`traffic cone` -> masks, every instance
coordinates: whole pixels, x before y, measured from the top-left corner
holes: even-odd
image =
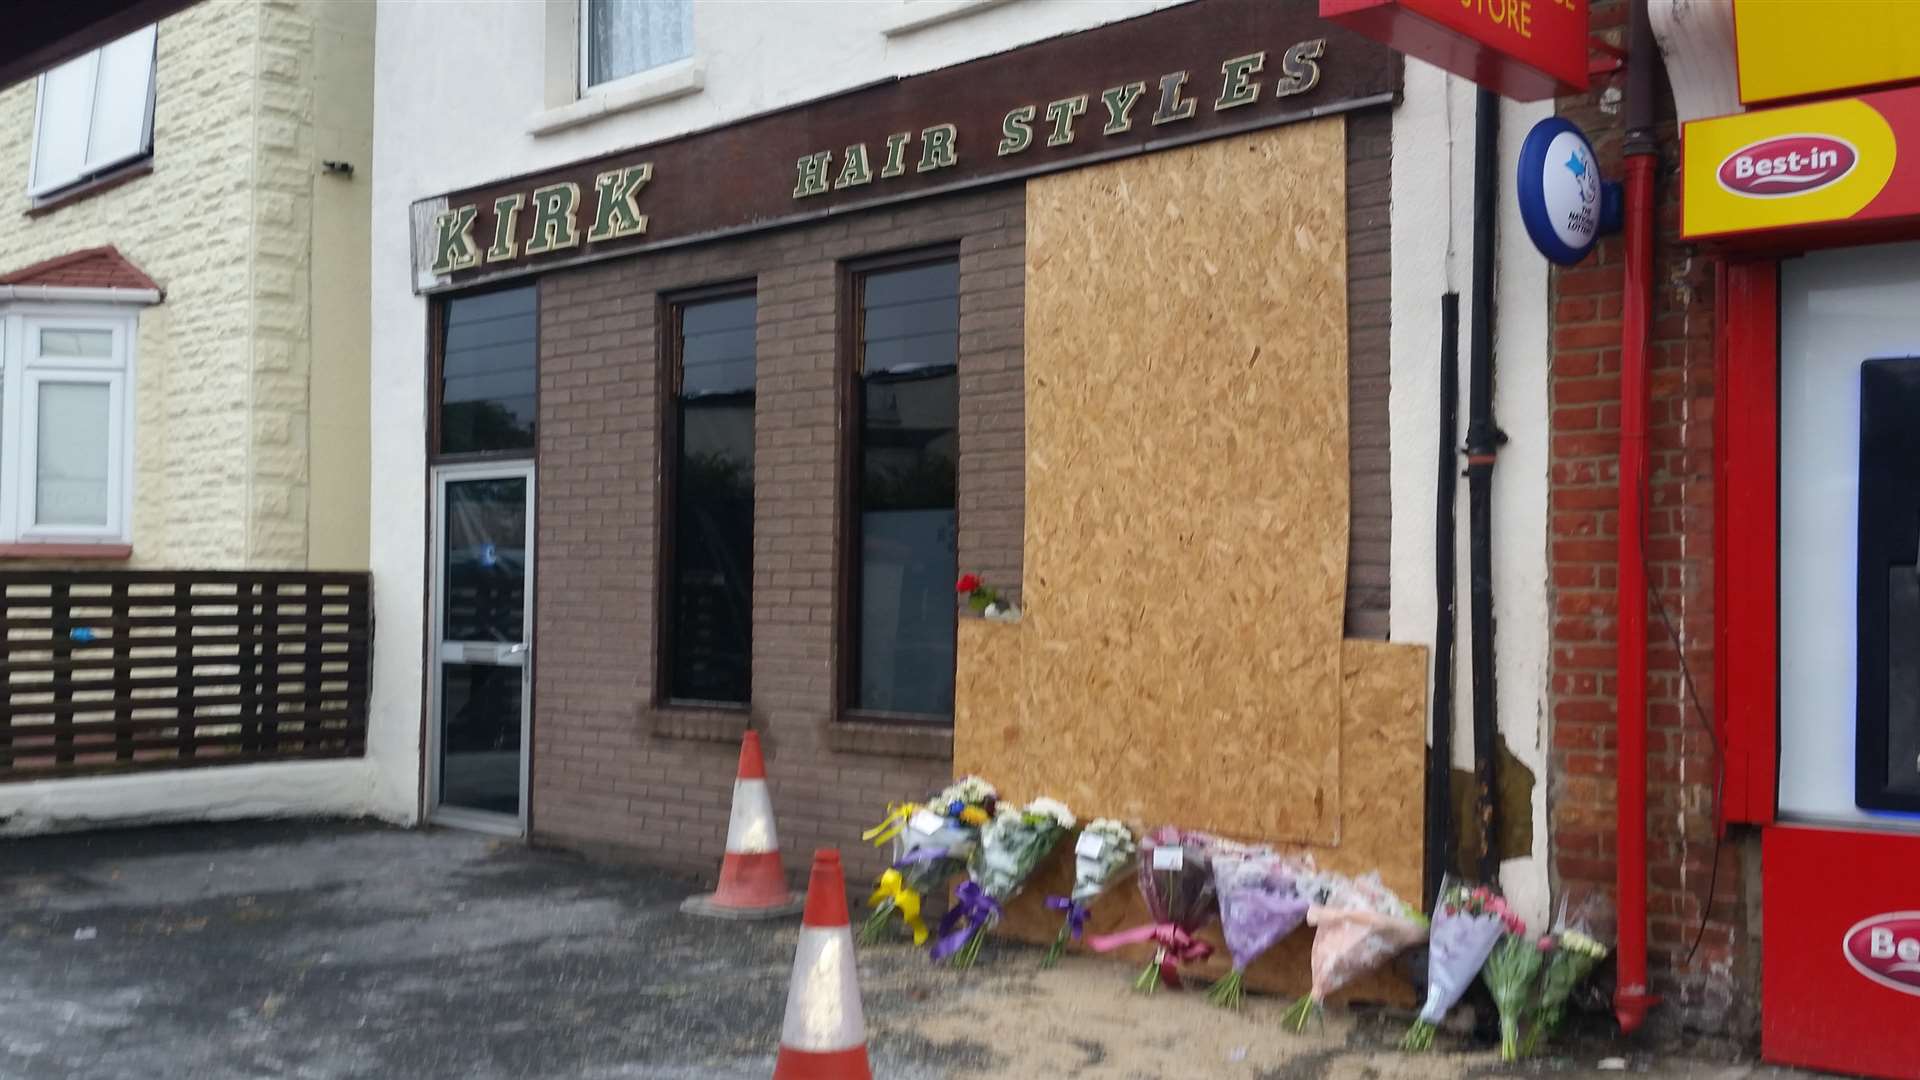
[[[867,1052],[863,1013],[840,857],[836,849],[820,849],[815,853],[785,1013],[781,1043],[772,1080],[872,1080]]]
[[[782,864],[758,733],[748,730],[743,741],[735,785],[729,827],[718,886],[714,893],[688,898],[681,910],[690,914],[738,920],[775,918],[799,913],[804,901],[788,889]]]

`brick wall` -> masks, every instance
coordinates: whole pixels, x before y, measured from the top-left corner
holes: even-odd
[[[1017,589],[1023,515],[1023,188],[1012,186],[758,236],[547,275],[540,283],[541,387],[536,709],[532,810],[536,840],[629,852],[652,861],[711,873],[724,844],[739,728],[689,715],[659,715],[647,705],[654,698],[658,343],[659,293],[710,283],[755,279],[758,294],[753,693],[754,726],[763,732],[784,854],[796,872],[818,844],[848,846],[888,799],[936,788],[950,777],[949,737],[853,737],[829,729],[836,664],[834,622],[840,513],[836,495],[842,261],[958,240],[960,251],[960,564]],[[873,854],[853,859],[857,873],[878,868]]]
[[[1757,959],[1745,904],[1742,852],[1736,837],[1718,847],[1718,884],[1709,898],[1714,858],[1713,621],[1713,266],[1678,240],[1678,136],[1663,86],[1652,332],[1648,530],[1649,581],[1658,599],[1649,599],[1649,963],[1654,991],[1666,999],[1649,1023],[1746,1035],[1754,1022]],[[1551,409],[1552,743],[1550,809],[1555,887],[1589,883],[1611,889],[1615,881],[1617,456],[1619,451],[1622,248],[1619,236],[1606,239],[1584,264],[1552,273]],[[1590,95],[1560,99],[1558,112],[1586,129],[1610,178],[1621,175],[1622,114],[1602,93],[1617,80],[1598,79]],[[1620,39],[1627,6],[1619,0],[1595,0],[1594,27]],[[1702,934],[1696,956],[1685,960],[1697,932]],[[1699,697],[1696,710],[1682,671]]]
[[[1349,466],[1351,503],[1345,620],[1347,637],[1386,640],[1389,635],[1392,510],[1389,412],[1391,291],[1390,221],[1392,136],[1392,113],[1384,109],[1349,115],[1347,125]]]

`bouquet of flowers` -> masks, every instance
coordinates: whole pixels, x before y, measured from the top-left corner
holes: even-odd
[[[1142,839],[1138,883],[1153,922],[1119,933],[1090,939],[1089,944],[1095,951],[1105,952],[1128,945],[1152,941],[1157,945],[1155,956],[1134,983],[1135,991],[1151,993],[1159,983],[1178,990],[1181,984],[1177,971],[1178,964],[1203,960],[1212,953],[1212,946],[1193,937],[1213,913],[1214,886],[1208,855],[1211,839],[1200,833],[1185,833],[1166,825]]]
[[[1132,865],[1138,847],[1131,832],[1122,822],[1102,817],[1093,821],[1082,832],[1075,848],[1075,879],[1069,896],[1049,896],[1045,902],[1049,908],[1063,912],[1064,922],[1054,942],[1042,960],[1042,967],[1052,967],[1057,963],[1069,940],[1078,940],[1082,937],[1091,902],[1117,882]]]
[[[1564,1018],[1567,1002],[1575,991],[1607,955],[1608,948],[1598,939],[1611,919],[1605,897],[1594,893],[1582,904],[1570,911],[1570,904],[1563,899],[1553,932],[1540,940],[1540,948],[1546,952],[1538,999],[1532,1011],[1532,1024],[1523,1049],[1524,1054],[1532,1054],[1542,1036],[1551,1036]]]
[[[1381,884],[1376,874],[1351,881],[1330,875],[1317,879],[1305,921],[1316,929],[1311,955],[1312,986],[1309,996],[1299,999],[1283,1017],[1283,1023],[1302,1031],[1309,1017],[1318,1014],[1327,996],[1390,960],[1395,954],[1427,938],[1428,920]]]
[[[969,880],[957,888],[954,905],[941,920],[938,940],[929,954],[934,961],[949,960],[956,968],[971,968],[975,963],[989,928],[1001,918],[1002,903],[1017,893],[1039,863],[1077,822],[1069,808],[1056,800],[1038,797],[1022,809],[1002,806],[981,834],[980,842],[968,862]]]
[[[1537,942],[1524,933],[1509,932],[1503,936],[1488,957],[1481,973],[1482,980],[1492,993],[1498,1010],[1501,1035],[1501,1061],[1513,1062],[1519,1058],[1519,1029],[1521,1018],[1526,1008],[1535,977],[1542,969],[1544,940]]]
[[[1488,886],[1469,887],[1449,876],[1443,880],[1432,921],[1428,974],[1428,991],[1424,1008],[1403,1039],[1403,1047],[1414,1052],[1429,1049],[1439,1022],[1464,993],[1504,933],[1525,936],[1525,926],[1500,895]]]
[[[882,939],[892,915],[897,911],[913,934],[916,945],[924,945],[930,933],[920,915],[926,891],[940,888],[949,877],[963,869],[978,839],[979,828],[990,819],[999,797],[992,784],[973,775],[954,783],[925,804],[905,803],[892,806],[886,819],[862,835],[877,846],[892,843],[895,861],[880,877],[867,903],[873,910],[862,926],[859,940],[862,945],[872,945]]]
[[[1222,928],[1233,965],[1229,974],[1214,985],[1207,996],[1213,1004],[1238,1009],[1244,1001],[1244,971],[1254,960],[1301,925],[1311,904],[1303,889],[1312,890],[1306,878],[1311,871],[1311,862],[1293,862],[1269,851],[1228,849],[1215,853],[1212,862]]]

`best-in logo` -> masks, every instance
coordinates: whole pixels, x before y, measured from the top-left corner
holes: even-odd
[[[1855,146],[1843,140],[1823,134],[1794,134],[1772,138],[1748,145],[1728,156],[1719,167],[1717,178],[1721,187],[1732,193],[1747,197],[1767,198],[1793,196],[1827,187],[1848,175],[1859,161]]]
[[[1876,915],[1854,925],[1843,938],[1843,953],[1850,964],[1871,981],[1900,992],[1920,996],[1920,910]]]

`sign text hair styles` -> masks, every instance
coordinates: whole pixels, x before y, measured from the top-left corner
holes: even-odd
[[[692,242],[1038,174],[1353,109],[1389,105],[1399,89],[1399,63],[1388,49],[1318,18],[1314,0],[1198,0],[1182,5],[606,156],[413,204],[415,291],[437,291],[568,264]]]

